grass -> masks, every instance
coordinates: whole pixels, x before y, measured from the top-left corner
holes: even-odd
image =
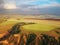
[[[53,30],[54,28],[60,27],[60,23],[59,23],[60,21],[59,22],[58,21],[46,21],[46,20],[32,20],[33,22],[35,22],[36,24],[32,24],[32,25],[25,25],[25,26],[23,26],[23,29],[24,31],[33,31],[34,32],[34,31],[50,31]],[[4,29],[6,27],[6,30],[7,30],[7,27],[9,27],[9,24],[11,28],[11,25],[13,25],[19,22],[24,22],[25,21],[25,22],[29,22],[30,21],[31,22],[31,20],[16,20],[16,19],[9,19],[9,20],[7,20],[7,21],[0,24],[0,26],[2,26],[2,28],[0,27],[0,32],[1,30],[6,31]],[[6,26],[4,27],[4,26]]]
[[[0,24],[1,25],[8,25],[13,24],[18,22],[15,21],[7,21]]]
[[[55,31],[51,31],[51,30],[56,29],[58,27],[60,28],[60,21],[51,21],[51,20],[25,20],[25,19],[16,20],[15,18],[13,19],[11,18],[11,19],[7,19],[7,21],[4,21],[2,23],[0,23],[0,33],[4,33],[4,34],[0,34],[0,37],[2,37],[5,33],[7,30],[10,30],[12,26],[14,26],[16,23],[19,23],[19,22],[34,22],[36,24],[26,25],[22,27],[22,30],[24,30],[22,31],[23,35],[21,34],[23,36],[23,38],[25,38],[25,41],[26,41],[26,39],[28,39],[28,43],[32,39],[32,40],[36,37],[34,35],[35,33],[34,34],[29,32],[36,32],[36,35],[38,37],[38,39],[36,38],[36,42],[38,42],[38,39],[40,39],[40,37],[41,35],[39,35],[43,33],[43,34],[47,34],[48,36],[52,36],[52,37],[58,37],[59,35],[57,35],[58,32],[57,33]],[[15,39],[14,41],[12,40],[14,43],[17,39],[18,38],[18,40],[20,39],[20,34],[17,35],[15,35],[15,37],[18,36],[16,39],[14,38]],[[47,32],[45,33],[45,31],[50,31],[50,32]],[[19,42],[19,44],[22,42]],[[12,38],[11,39],[14,37],[12,36]],[[24,33],[23,31],[25,31]],[[29,36],[28,38],[27,36]],[[23,40],[22,38],[21,40]],[[42,32],[42,33],[39,33]],[[2,42],[5,43],[5,42]],[[28,32],[28,31],[30,31]],[[26,35],[24,36],[24,35]],[[31,37],[29,38],[29,37]],[[10,45],[10,43],[9,44]],[[26,36],[26,37],[25,37]],[[19,37],[19,38],[18,37]],[[9,39],[10,39],[10,38]],[[11,41],[11,40],[10,41]],[[23,42],[24,43],[24,42]],[[15,43],[16,44],[16,43]],[[2,45],[2,44],[1,44]],[[21,45],[22,45],[22,44]]]
[[[27,31],[50,31],[55,28],[56,28],[56,26],[47,24],[34,24],[30,25],[26,25],[22,27]]]

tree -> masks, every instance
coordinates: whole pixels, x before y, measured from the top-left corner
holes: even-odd
[[[36,35],[33,33],[29,34],[28,35],[26,45],[28,45],[33,41],[36,39]]]

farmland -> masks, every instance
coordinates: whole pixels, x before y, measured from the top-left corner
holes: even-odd
[[[29,35],[30,33],[33,34],[33,32],[35,36],[35,33],[38,37],[40,34],[47,34],[49,36],[53,36],[57,38],[59,37],[59,34],[58,34],[54,31],[58,30],[56,31],[60,32],[60,21],[58,20],[59,21],[53,20],[47,20],[43,19],[43,20],[38,19],[40,20],[33,19],[29,17],[31,19],[28,19],[24,17],[21,18],[15,17],[14,16],[7,19],[8,18],[2,18],[2,22],[0,24],[0,37],[4,36],[9,30],[11,30],[14,25],[18,23],[24,22],[25,23],[32,23],[28,25],[24,25],[20,27],[22,28],[17,29],[19,30],[19,29],[23,32],[20,34],[14,35],[19,37],[20,35]],[[24,40],[26,38],[25,36]],[[12,43],[11,45],[13,45]],[[4,19],[5,19],[5,20],[4,21]],[[13,31],[14,30],[12,30],[12,31]],[[12,38],[13,38],[13,37],[12,36]],[[20,39],[21,38],[19,38],[19,39]]]

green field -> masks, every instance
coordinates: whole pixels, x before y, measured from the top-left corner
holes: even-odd
[[[11,28],[12,26],[10,25],[13,25],[20,22],[29,22],[29,21],[34,23],[36,24],[25,25],[22,27],[24,31],[29,31],[34,32],[39,31],[37,32],[42,31],[50,31],[56,28],[60,28],[60,21],[53,21],[41,20],[31,20],[33,21],[29,20],[23,20],[25,19],[19,20],[17,20],[13,19],[15,20],[11,19],[12,20],[9,19],[8,21],[1,23],[0,24],[0,32],[3,31],[7,31],[9,28],[9,24],[10,26]],[[3,29],[6,28],[5,30]],[[7,27],[8,27],[8,28],[7,29]]]
[[[50,31],[54,29],[55,28],[57,27],[52,25],[46,24],[34,24],[30,25],[26,25],[22,27],[27,31]]]

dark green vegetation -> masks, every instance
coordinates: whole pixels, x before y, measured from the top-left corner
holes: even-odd
[[[21,22],[16,24],[8,31],[8,34],[4,35],[1,39],[0,37],[0,41],[4,40],[8,38],[12,35],[17,34],[21,32],[21,28],[20,30],[21,26],[31,24],[35,24],[33,23],[27,23]]]
[[[0,41],[5,40],[11,36],[11,35],[16,34],[20,32],[20,29],[18,28],[20,28],[18,24],[17,24],[13,26],[12,29],[11,28],[8,32],[8,34],[4,35],[1,39],[0,37]]]
[[[50,45],[48,44],[53,45],[59,45],[59,41],[58,40],[60,39],[56,40],[55,37],[46,35],[47,34],[42,34],[42,36],[41,41],[42,41],[41,45]]]
[[[43,34],[43,33],[38,35],[34,33],[30,33],[26,34],[27,33],[22,33],[22,30],[20,29],[21,27],[22,26],[30,24],[36,24],[34,23],[30,23],[20,22],[22,23],[18,23],[13,26],[8,32],[9,33],[6,33],[2,38],[1,36],[0,41],[2,41],[7,40],[9,44],[12,43],[14,43],[14,45],[25,45],[23,44],[28,45],[60,45],[60,36],[57,37],[57,40],[54,36],[46,35],[48,34]],[[59,36],[60,34],[60,32],[57,30],[60,30],[60,28],[57,28],[53,30],[58,34]],[[18,43],[18,37],[14,36],[16,34],[20,34],[20,38]],[[1,45],[5,45],[2,43],[0,43]],[[27,41],[24,40],[25,38],[26,40]],[[25,37],[24,38],[24,36],[25,36]]]
[[[33,33],[32,33],[28,35],[26,45],[28,45],[33,41],[36,39],[36,35]]]

